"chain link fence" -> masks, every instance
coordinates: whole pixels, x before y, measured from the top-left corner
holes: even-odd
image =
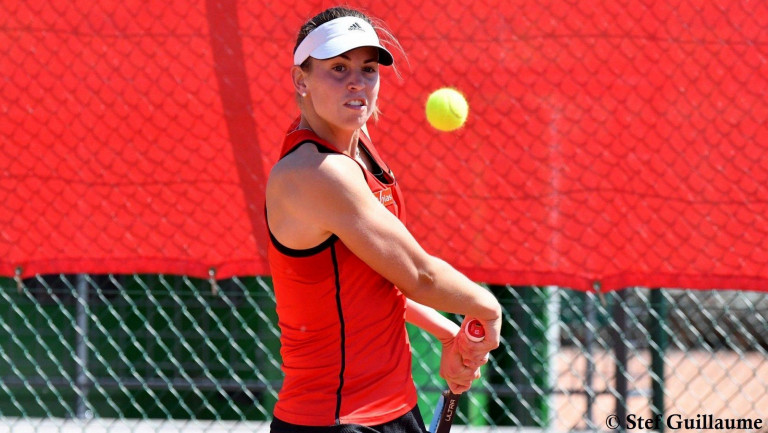
[[[598,279],[606,290],[633,286],[759,289],[768,278],[764,245],[768,243],[768,40],[768,3],[761,1],[503,1],[463,2],[453,1],[356,0],[351,3],[384,20],[403,45],[408,60],[394,49],[402,79],[382,67],[381,122],[369,122],[372,138],[402,183],[409,214],[409,228],[426,249],[454,264],[475,280],[508,284],[551,284],[586,290]],[[0,2],[0,72],[0,201],[0,274],[6,276],[60,273],[167,274],[222,278],[268,274],[264,251],[263,191],[267,173],[276,160],[285,130],[298,113],[288,71],[297,28],[329,3],[321,1],[166,0],[152,9],[143,2],[11,1]],[[430,92],[447,85],[465,92],[471,108],[465,128],[450,134],[437,133],[425,120],[424,105]]]
[[[420,2],[359,0],[352,3],[383,19],[402,43],[408,59],[396,54],[402,80],[382,70],[382,123],[371,125],[372,135],[401,179],[410,211],[409,228],[428,249],[481,281],[559,284],[564,287],[489,286],[505,307],[503,342],[460,408],[460,422],[472,430],[605,431],[609,417],[671,415],[761,419],[768,416],[768,303],[765,292],[621,288],[632,284],[765,290],[768,199],[768,97],[768,3],[760,1],[634,1]],[[263,183],[286,129],[297,113],[287,72],[296,29],[327,2],[239,2],[226,0],[143,2],[8,1],[0,4],[0,202],[0,275],[17,278],[0,278],[0,432],[233,432],[265,430],[282,380],[274,299],[268,277],[228,277],[264,273]],[[433,89],[453,85],[467,94],[471,114],[464,130],[437,136],[424,119],[424,100]],[[440,390],[438,345],[428,336],[409,327],[413,350],[413,372],[427,423]]]
[[[280,386],[280,355],[274,301],[269,278],[235,278],[213,284],[209,281],[162,275],[57,275],[20,280],[4,279],[0,286],[0,416],[4,419],[117,419],[123,423],[152,420],[212,420],[211,429],[233,422],[268,421]],[[608,415],[652,417],[656,414],[679,414],[686,418],[708,413],[725,418],[761,418],[768,406],[768,296],[747,292],[630,289],[598,295],[559,288],[490,286],[505,307],[502,343],[460,408],[460,422],[477,429],[506,428],[516,431],[604,431]],[[420,331],[409,327],[414,355],[413,370],[420,396],[420,406],[428,421],[437,395],[444,386],[438,374],[439,344]]]

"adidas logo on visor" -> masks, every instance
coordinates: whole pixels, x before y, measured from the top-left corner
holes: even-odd
[[[364,31],[362,32],[366,31],[359,25],[360,24],[356,22],[347,29],[350,31],[355,30]]]

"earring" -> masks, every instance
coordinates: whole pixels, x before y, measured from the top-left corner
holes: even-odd
[[[306,92],[302,92],[301,95],[301,97],[306,97],[307,95],[307,93]]]

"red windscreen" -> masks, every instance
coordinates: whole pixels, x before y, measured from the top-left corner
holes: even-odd
[[[372,137],[404,186],[411,230],[428,251],[443,258],[479,282],[524,285],[552,284],[586,290],[598,281],[605,290],[630,286],[767,289],[768,269],[768,7],[765,2],[723,1],[442,2],[427,0],[418,6],[406,1],[348,2],[383,20],[403,45],[407,58],[395,51],[400,78],[390,69],[382,73],[380,121],[370,126]],[[330,4],[322,1],[273,4],[226,1],[41,1],[5,2],[0,6],[0,69],[3,79],[0,89],[0,274],[27,276],[37,273],[173,273],[199,277],[266,274],[263,187],[286,128],[297,114],[289,73],[296,30],[307,19]],[[463,130],[440,133],[427,124],[423,107],[430,92],[442,86],[454,86],[467,96],[471,112]]]

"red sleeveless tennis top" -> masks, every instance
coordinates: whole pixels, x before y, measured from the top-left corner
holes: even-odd
[[[411,374],[410,346],[405,326],[405,298],[397,288],[359,259],[334,235],[316,247],[305,250],[294,250],[281,245],[271,234],[268,254],[277,302],[284,380],[273,415],[288,423],[311,426],[327,426],[338,424],[376,425],[388,422],[408,412],[416,405],[417,397]],[[360,140],[365,150],[382,170],[380,177],[361,167],[371,191],[394,215],[406,222],[401,192],[390,170],[380,157],[369,139],[362,134]],[[309,130],[297,130],[295,122],[283,143],[281,158],[305,142],[313,142],[320,152],[341,153]]]

